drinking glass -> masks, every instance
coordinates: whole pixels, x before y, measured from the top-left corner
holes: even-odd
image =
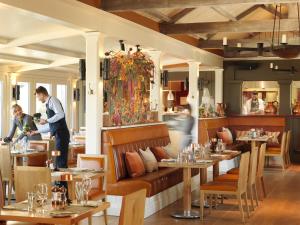
[[[36,196],[34,192],[28,192],[27,194],[28,208],[28,212],[33,212],[35,207],[35,198]]]
[[[85,205],[89,204],[88,203],[88,197],[89,191],[90,191],[92,186],[92,182],[91,178],[89,178],[85,177],[82,182],[83,184],[83,191],[85,195]]]
[[[81,182],[76,182],[75,185],[75,195],[77,203],[77,204],[81,204],[83,199],[83,183]]]
[[[36,191],[38,200],[41,202],[42,209],[43,213],[45,210],[45,206],[47,202],[46,201],[48,197],[48,188],[47,184],[41,183],[43,184],[38,184],[36,187]]]

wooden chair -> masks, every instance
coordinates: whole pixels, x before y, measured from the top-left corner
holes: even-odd
[[[106,173],[108,167],[107,156],[105,155],[94,155],[82,154],[78,154],[77,165],[78,168],[85,168],[99,170],[103,169]],[[99,178],[92,181],[92,188],[90,192],[89,193],[89,199],[106,201],[106,176]],[[105,223],[107,225],[108,224],[107,219],[107,212],[105,209],[104,213],[104,217]]]
[[[146,201],[146,189],[141,189],[143,190],[140,190],[130,194],[123,197],[122,204],[121,212],[119,220],[119,225],[143,225],[144,223],[145,199]]]
[[[11,197],[13,186],[14,181],[13,176],[13,169],[12,171],[13,165],[13,161],[11,157],[10,150],[8,145],[6,145],[0,147],[0,170],[2,174],[2,180],[4,184],[4,193],[6,193],[6,187],[7,185],[8,203],[9,205],[11,202]]]
[[[271,147],[266,150],[265,156],[268,157],[268,162],[269,162],[269,158],[272,157],[278,158],[280,159],[280,163],[283,171],[285,170],[285,161],[286,143],[286,139],[287,135],[286,132],[283,132],[281,142],[281,147],[279,148],[273,148]],[[269,163],[267,164],[269,165]]]
[[[33,149],[46,152],[44,153],[46,154],[37,155],[33,157],[28,157],[27,165],[29,166],[44,167],[46,162],[49,157],[49,153],[50,145],[49,141],[41,140],[43,141],[37,141],[33,140],[28,142],[28,148]]]
[[[290,149],[291,135],[291,131],[290,129],[287,133],[286,143],[285,150],[285,161],[286,167],[289,167],[291,164],[290,153]]]
[[[264,181],[263,175],[264,175],[265,158],[266,147],[266,143],[265,143],[261,145],[259,153],[258,161],[257,178],[258,183],[259,183],[264,197],[266,197],[266,191]]]
[[[256,182],[257,173],[258,157],[258,149],[259,148],[255,147],[251,150],[250,162],[249,171],[248,186],[248,190],[250,190],[250,193],[251,205],[254,212],[254,196],[255,198],[257,207],[258,205],[258,198]],[[239,173],[235,174],[227,174],[221,175],[217,177],[214,179],[215,181],[224,182],[237,182],[239,178]]]
[[[200,202],[201,220],[203,220],[204,208],[204,203],[205,195],[209,195],[211,200],[212,195],[235,195],[237,198],[240,211],[243,223],[244,221],[245,223],[244,212],[242,202],[242,198],[243,198],[247,209],[247,213],[248,217],[250,216],[249,211],[249,209],[247,199],[247,183],[249,171],[250,152],[245,152],[247,153],[242,154],[240,162],[239,173],[239,177],[237,182],[229,182],[213,181],[200,186]]]
[[[4,207],[5,203],[4,187],[4,185],[2,179],[1,170],[0,172],[0,209],[2,209]],[[1,220],[0,222],[1,224]]]
[[[51,190],[51,172],[49,168],[43,167],[38,167],[20,166],[16,166],[15,169],[15,188],[16,202],[18,202],[23,201],[27,199],[27,192],[31,192],[34,191],[34,186],[38,184],[44,183],[48,185],[48,193],[50,198]]]

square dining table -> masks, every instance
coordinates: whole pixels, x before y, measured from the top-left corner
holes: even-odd
[[[28,222],[38,224],[53,224],[72,225],[76,225],[81,221],[107,209],[111,206],[109,202],[100,202],[95,206],[92,207],[88,206],[69,206],[64,210],[62,210],[55,214],[51,215],[51,211],[42,213],[40,212],[27,212],[27,202],[22,202],[11,205],[7,206],[0,210],[0,221],[7,221]],[[64,211],[65,212],[71,213],[62,217],[58,215],[64,215]]]
[[[174,161],[169,161],[159,162],[158,165],[160,167],[166,167],[179,168],[183,169],[183,210],[172,213],[171,216],[175,218],[189,219],[193,219],[200,218],[200,215],[198,211],[194,211],[191,209],[192,205],[192,201],[191,184],[192,183],[191,176],[191,169],[199,169],[203,171],[206,171],[208,167],[213,166],[214,168],[214,177],[218,175],[219,171],[219,162],[224,160],[228,160],[240,155],[240,151],[228,151],[228,150],[223,153],[206,154],[208,155],[202,160],[194,162],[188,162],[186,163]],[[202,172],[200,176],[204,173]],[[206,181],[206,176],[205,179]]]

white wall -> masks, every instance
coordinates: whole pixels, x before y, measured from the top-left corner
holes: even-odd
[[[51,71],[45,70],[22,73],[18,74],[0,70],[0,79],[3,83],[2,106],[1,110],[2,112],[2,121],[1,132],[2,136],[6,135],[10,127],[11,117],[12,119],[11,111],[11,107],[15,102],[12,98],[12,81],[15,77],[16,82],[29,82],[29,114],[31,115],[36,112],[36,97],[34,96],[34,92],[36,87],[36,83],[47,83],[51,84],[51,94],[55,96],[56,94],[56,84],[62,84],[67,85],[67,97],[66,118],[69,128],[78,128],[73,126],[79,124],[73,121],[78,119],[76,115],[77,109],[77,104],[73,100],[73,90],[75,87],[74,85],[77,78],[75,74],[62,72]]]

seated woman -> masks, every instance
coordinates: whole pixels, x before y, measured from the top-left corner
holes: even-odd
[[[30,135],[30,132],[38,130],[34,122],[33,117],[27,114],[23,113],[22,108],[20,105],[16,104],[12,106],[13,114],[14,117],[12,126],[10,131],[7,137],[5,139],[4,137],[4,142],[11,142],[14,135],[17,127],[22,131],[22,135],[21,133],[17,138],[16,142],[19,140],[23,139],[25,137],[29,140],[42,140],[42,138],[40,134]]]

